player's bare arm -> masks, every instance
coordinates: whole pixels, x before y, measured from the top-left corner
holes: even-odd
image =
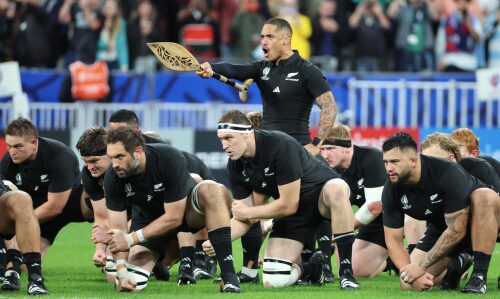
[[[108,221],[107,210],[105,205],[105,201],[106,200],[102,199],[98,201],[91,201],[94,213],[94,226],[100,225],[106,228],[109,226]],[[95,242],[95,253],[93,259],[94,264],[97,266],[104,266],[106,262],[106,253],[107,243]]]
[[[43,223],[53,218],[62,213],[63,210],[69,198],[71,191],[71,189],[65,191],[56,193],[52,192],[48,192],[47,201],[35,209],[35,214],[40,223]]]
[[[185,197],[180,200],[170,203],[165,203],[164,206],[165,213],[161,216],[156,219],[148,225],[142,229],[143,235],[146,240],[154,238],[163,235],[172,230],[182,225],[186,207],[187,197]]]
[[[300,179],[284,185],[279,185],[278,188],[280,196],[279,200],[275,200],[269,204],[251,207],[245,207],[244,213],[246,218],[253,219],[264,219],[277,218],[291,215],[296,213],[297,209],[299,205],[299,196],[300,192],[301,180]],[[234,206],[233,207],[233,214],[235,213]]]
[[[447,229],[443,233],[436,243],[426,255],[419,263],[419,266],[423,269],[425,269],[444,257],[452,250],[454,246],[460,242],[463,239],[467,232],[467,225],[469,216],[469,212],[470,208],[469,207],[453,213],[445,214],[445,220],[447,225]]]
[[[391,259],[396,267],[400,269],[404,266],[410,263],[410,257],[407,251],[404,247],[404,228],[391,228],[384,226],[384,232],[385,240],[388,250]]]
[[[317,135],[320,139],[324,137],[328,129],[332,128],[335,122],[336,117],[337,113],[337,108],[335,100],[332,91],[327,91],[316,98],[315,102],[321,110],[319,123],[318,128]]]

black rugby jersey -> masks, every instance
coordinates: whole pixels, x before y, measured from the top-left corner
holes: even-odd
[[[143,134],[141,134],[144,139],[145,143],[147,144],[156,143],[163,144],[167,144],[169,143],[160,138],[153,137]]]
[[[487,161],[480,158],[467,157],[462,159],[459,163],[466,171],[472,175],[480,180],[488,186],[492,188],[497,192],[500,192],[500,180],[496,173],[491,166]]]
[[[20,164],[14,164],[8,152],[4,156],[0,164],[0,173],[8,180],[14,183],[19,189],[28,193],[33,198],[34,209],[47,201],[48,192],[56,193],[66,191],[73,188],[77,188],[81,184],[78,158],[70,148],[61,142],[48,138],[38,137],[38,151],[34,161],[26,161]]]
[[[109,168],[105,174],[104,185],[106,192],[106,204],[109,209],[115,211],[125,211],[130,204],[137,208],[134,209],[144,216],[150,218],[155,219],[164,214],[164,203],[174,202],[186,197],[195,185],[195,181],[191,177],[188,172],[185,159],[181,152],[170,146],[162,144],[145,144],[146,164],[146,168],[145,172],[131,177],[122,179],[117,176],[113,168]]]
[[[341,176],[349,185],[351,192],[351,196],[350,198],[351,204],[360,207],[366,202],[364,188],[375,188],[384,186],[387,179],[387,175],[385,169],[383,159],[382,152],[376,148],[359,146],[353,145],[353,155],[349,168],[343,172],[339,172]]]
[[[84,189],[89,195],[92,200],[99,200],[103,199],[105,195],[104,188],[104,177],[105,173],[100,176],[101,177],[95,178],[93,177],[86,167],[82,167],[82,181]],[[202,160],[195,155],[184,151],[181,151],[186,160],[187,168],[190,173],[194,173],[199,175],[204,180],[215,180],[214,176],[208,167],[204,164]],[[168,144],[165,140],[157,138],[142,134],[146,144]]]
[[[458,164],[444,159],[431,157],[420,155],[421,167],[421,175],[420,180],[416,185],[408,186],[401,184],[391,184],[389,180],[385,184],[382,197],[383,209],[383,221],[385,226],[392,228],[402,228],[404,225],[404,213],[418,220],[425,220],[432,224],[438,229],[446,229],[444,214],[455,212],[470,206],[470,195],[474,190],[485,186],[478,179],[469,174]]]
[[[315,100],[320,95],[331,90],[329,85],[319,68],[301,57],[295,50],[293,55],[287,59],[280,61],[278,65],[274,62],[258,61],[251,64],[235,65],[224,63],[217,63],[212,65],[213,71],[241,81],[249,78],[253,78],[261,93],[263,108],[263,121],[262,128],[266,130],[276,130],[284,132],[295,138],[303,145],[310,143],[309,122],[310,113]]]
[[[494,158],[490,156],[488,156],[482,155],[478,157],[485,160],[486,160],[492,167],[496,173],[499,178],[500,178],[500,162]]]
[[[327,165],[319,161],[306,151],[296,140],[282,132],[276,131],[255,130],[256,152],[254,158],[241,158],[235,161],[231,160],[228,161],[227,170],[231,190],[235,199],[243,199],[247,197],[254,191],[262,194],[271,196],[276,199],[280,197],[278,185],[284,185],[292,182],[301,179],[301,194],[306,194],[318,190],[315,188],[322,188],[326,181],[338,177]]]

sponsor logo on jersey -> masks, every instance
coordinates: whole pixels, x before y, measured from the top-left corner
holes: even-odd
[[[405,210],[407,210],[411,208],[411,205],[407,204],[409,203],[408,199],[406,195],[403,195],[401,198],[401,202],[403,206],[401,207]]]
[[[279,87],[276,87],[273,91],[273,93],[280,93],[280,91]]]
[[[261,187],[264,188],[268,185],[267,184],[266,182],[262,182]]]
[[[159,192],[165,190],[165,186],[164,188],[163,183],[158,183],[160,184],[155,184],[154,187],[154,192]]]
[[[148,193],[147,198],[148,203],[150,200],[151,202],[151,200],[153,197],[153,195],[149,195]]]
[[[435,194],[430,196],[430,203],[432,204],[436,204],[442,202],[442,198],[439,198],[437,193]]]
[[[299,81],[299,78],[294,78],[295,76],[299,74],[299,72],[293,72],[295,73],[291,73],[287,74],[286,79],[285,77],[285,81],[292,81],[296,82]]]
[[[132,185],[131,187],[130,183],[128,183],[125,185],[125,189],[126,197],[130,197],[135,195],[135,192],[132,191]]]
[[[268,75],[270,71],[270,67],[267,67],[263,69],[263,76],[260,78],[263,80],[267,80],[265,81],[269,80],[269,79]]]
[[[40,176],[40,179],[42,183],[48,182],[49,181],[48,176],[48,174],[44,174]]]
[[[426,209],[425,214],[425,215],[429,215],[433,213],[428,209]]]

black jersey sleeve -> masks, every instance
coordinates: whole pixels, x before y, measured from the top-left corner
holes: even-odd
[[[305,149],[293,140],[285,140],[276,145],[276,150],[273,154],[274,163],[276,172],[276,179],[278,185],[284,185],[290,183],[299,179],[303,176],[303,171],[300,151]]]
[[[79,177],[79,168],[78,161],[72,150],[68,148],[68,149],[60,152],[55,155],[48,164],[49,166],[49,179],[48,192],[55,192],[53,193],[61,192],[72,189],[75,183],[75,179]]]
[[[482,156],[478,157],[481,158],[485,160],[492,166],[496,173],[499,178],[500,178],[500,162],[493,157],[489,156]]]
[[[459,164],[463,166],[465,170],[475,177],[482,181],[484,183],[492,188],[497,192],[500,192],[500,180],[497,175],[492,166],[487,161],[480,158],[475,158],[469,157],[471,158],[465,158],[461,160]]]
[[[8,152],[6,152],[0,162],[0,175],[1,175],[6,179],[14,182],[14,180],[13,176],[15,176],[15,174],[9,173],[8,164],[9,166],[12,162]]]
[[[388,182],[386,182],[383,191],[382,195],[383,215],[383,220],[384,226],[395,229],[404,227],[404,214],[400,207],[398,207],[395,201],[396,200],[393,195],[393,186]]]
[[[329,85],[319,68],[312,64],[309,64],[306,68],[306,75],[303,77],[307,78],[305,85],[307,89],[311,94],[315,98],[316,98],[326,92],[331,90]]]
[[[236,161],[236,162],[229,160],[228,159],[228,163],[226,169],[226,173],[228,177],[229,181],[229,186],[232,193],[234,199],[242,199],[246,198],[252,194],[252,187],[246,184],[245,183],[244,178],[242,174],[242,170],[238,170],[237,164],[240,162]]]
[[[256,79],[259,75],[258,62],[251,64],[232,64],[224,62],[216,63],[211,65],[213,71],[229,78],[234,78],[240,81],[243,81],[249,78],[253,78]]]
[[[186,158],[187,168],[190,173],[194,173],[199,175],[203,180],[214,180],[215,182],[215,178],[210,170],[204,163],[200,158],[193,154],[185,152],[182,152],[183,156]]]
[[[463,168],[456,164],[454,164],[443,171],[445,175],[439,176],[439,180],[436,182],[436,186],[440,186],[442,188],[443,196],[443,208],[445,214],[456,212],[470,206],[470,195],[475,188],[476,184],[476,179],[466,172]]]
[[[126,198],[124,192],[124,188],[115,173],[114,168],[113,170],[111,166],[105,173],[104,182],[104,188],[106,191],[106,205],[108,209],[114,211],[119,212],[126,211],[128,206]]]
[[[364,188],[374,188],[383,186],[387,180],[387,176],[383,160],[382,153],[374,149],[366,150],[365,156],[363,158],[363,160]]]
[[[194,183],[187,169],[186,159],[179,150],[170,147],[164,156],[167,159],[158,164],[158,169],[162,172],[161,177],[164,178],[166,189],[164,201],[166,203],[174,202],[180,200],[188,195]]]
[[[83,167],[81,172],[82,176],[82,183],[85,193],[86,191],[89,195],[91,200],[96,201],[98,201],[104,198],[104,194],[103,177],[98,179],[93,178],[88,170],[84,167]]]

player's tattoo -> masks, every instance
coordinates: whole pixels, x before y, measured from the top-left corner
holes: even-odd
[[[317,133],[320,138],[325,137],[326,131],[334,126],[335,120],[337,113],[337,108],[335,100],[331,91],[328,91],[316,98],[316,104],[321,108],[320,120],[318,126],[318,131]]]
[[[469,208],[466,208],[450,215],[445,215],[445,221],[448,227],[442,234],[432,248],[428,251],[426,255],[423,259],[419,261],[419,266],[423,269],[427,268],[444,257],[452,250],[455,245],[459,243],[462,239],[467,230],[467,225],[469,212]]]

